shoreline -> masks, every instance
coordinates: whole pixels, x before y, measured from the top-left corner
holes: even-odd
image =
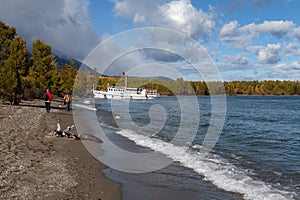
[[[118,182],[123,183],[122,190],[122,199],[126,200],[139,199],[151,200],[156,199],[188,199],[192,200],[205,199],[230,199],[234,200],[243,199],[243,194],[223,190],[219,188],[210,181],[206,181],[204,177],[191,169],[182,165],[179,162],[175,161],[169,165],[161,169],[145,173],[128,173],[108,168],[104,170],[106,176]],[[142,152],[153,151],[147,147],[138,145],[133,141],[121,135],[116,133],[116,129],[112,128],[117,126],[116,122],[113,120],[113,116],[111,112],[102,109],[98,109],[99,115],[97,115],[104,124],[108,125],[108,127],[104,127],[106,135],[110,140],[112,142],[120,148],[134,152]]]
[[[62,129],[74,124],[72,112],[66,111],[60,101],[53,101],[51,104],[51,109],[50,113],[46,113],[43,100],[35,100],[31,101],[24,101],[18,106],[1,105],[0,116],[0,122],[2,129],[0,133],[1,146],[0,147],[0,198],[3,199],[121,199],[121,184],[106,177],[103,171],[106,167],[91,155],[85,148],[80,140],[75,140],[68,138],[56,137],[50,134],[56,127],[57,119],[60,118]],[[89,141],[91,144],[96,142]]]

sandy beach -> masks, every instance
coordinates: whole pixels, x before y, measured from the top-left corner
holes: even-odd
[[[105,177],[101,171],[106,167],[103,165],[87,152],[80,140],[76,140],[62,137],[56,137],[50,134],[56,127],[57,118],[60,118],[62,129],[73,124],[72,112],[65,111],[60,101],[53,101],[50,113],[47,113],[44,107],[44,102],[39,100],[22,102],[19,106],[11,106],[1,103],[0,118],[1,127],[0,134],[0,199],[121,199],[120,184]]]

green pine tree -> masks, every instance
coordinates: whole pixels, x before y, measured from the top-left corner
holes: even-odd
[[[10,54],[8,58],[5,62],[3,69],[4,75],[5,73],[4,82],[4,90],[5,94],[9,94],[11,103],[13,101],[15,105],[19,104],[20,98],[21,94],[22,95],[24,90],[24,86],[23,82],[25,78],[28,74],[29,69],[29,65],[27,52],[26,43],[21,37],[17,37],[11,43],[9,47],[9,52]]]
[[[76,65],[74,61],[70,61],[70,63],[68,64],[64,64],[60,72],[60,81],[61,83],[60,92],[65,94],[68,93],[72,93],[75,79],[77,72]]]
[[[52,53],[52,47],[46,44],[44,44],[41,40],[37,40],[32,44],[31,59],[32,67],[30,71],[30,76],[31,74],[32,81],[35,86],[40,89],[45,89],[47,88],[52,89],[53,85],[53,77],[57,68],[57,64],[56,64],[54,55]]]
[[[0,21],[0,67],[4,66],[4,62],[6,61],[9,56],[9,48],[10,44],[13,40],[15,37],[16,33],[16,29],[13,27],[8,26],[4,24],[4,23]]]
[[[5,79],[7,75],[8,74],[5,74],[4,64],[7,59],[8,59],[9,55],[9,47],[14,38],[16,34],[16,29],[13,27],[8,26],[4,23],[0,21],[0,97],[4,97],[6,95],[4,89],[6,84],[5,83]]]

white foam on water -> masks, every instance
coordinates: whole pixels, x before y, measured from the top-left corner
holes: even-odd
[[[244,199],[255,200],[253,199],[266,200],[281,200],[292,199],[295,194],[287,191],[277,189],[271,186],[271,185],[259,180],[255,180],[247,175],[247,170],[238,169],[237,167],[223,159],[219,156],[211,153],[205,157],[203,153],[191,150],[191,148],[184,146],[176,146],[173,144],[165,142],[157,138],[151,138],[137,133],[131,130],[119,130],[117,133],[133,141],[138,145],[150,148],[155,151],[163,153],[175,161],[179,162],[184,166],[189,168],[201,175],[204,176],[205,180],[212,182],[215,185],[223,190],[242,194]],[[198,144],[197,148],[201,148]]]
[[[73,106],[82,108],[87,110],[96,111],[98,110],[94,107],[92,106],[94,105],[90,105],[76,104],[72,104]]]
[[[86,104],[92,104],[92,101],[90,100],[85,100],[81,103]]]
[[[100,125],[103,127],[115,130],[120,131],[120,128],[115,127],[110,125],[105,124],[107,123],[100,122]]]

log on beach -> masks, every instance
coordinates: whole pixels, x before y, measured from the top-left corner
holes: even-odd
[[[58,102],[54,102],[53,108],[48,114],[43,106],[43,101],[35,100],[36,101],[24,102],[19,106],[0,105],[0,176],[0,199],[121,199],[120,184],[105,177],[101,171],[106,167],[97,160],[85,149],[80,140],[75,140],[59,137],[55,137],[49,133],[55,129],[58,117],[60,117],[63,127],[74,124],[73,120],[72,113],[59,108],[61,107]],[[99,142],[96,138],[93,142]]]

